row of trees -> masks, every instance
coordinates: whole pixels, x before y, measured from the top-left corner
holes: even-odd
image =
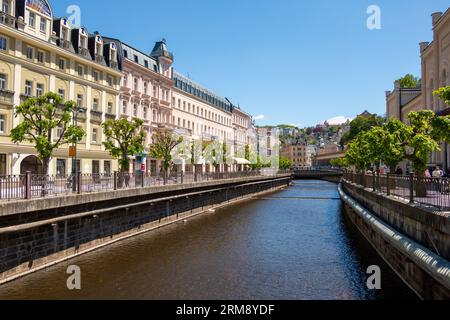
[[[440,145],[445,142],[450,144],[450,116],[440,116],[430,110],[421,110],[423,111],[413,112],[408,115],[408,123],[404,123],[394,118],[383,124],[374,126],[370,129],[361,131],[353,140],[349,145],[345,158],[334,160],[333,165],[341,167],[353,167],[358,170],[363,171],[373,167],[379,169],[380,164],[384,164],[390,168],[391,172],[394,172],[399,163],[405,160],[409,160],[417,176],[422,176],[426,169],[431,153],[440,150]],[[450,87],[444,87],[434,92],[433,94],[450,106]]]
[[[40,97],[30,98],[15,108],[15,116],[20,118],[20,124],[11,130],[10,137],[14,143],[28,142],[34,145],[38,156],[43,164],[43,173],[49,174],[49,163],[56,150],[62,146],[79,143],[87,133],[74,121],[76,115],[80,110],[75,102],[69,101],[64,103],[59,95],[51,92]],[[126,173],[129,169],[130,163],[130,157],[143,153],[145,147],[146,133],[143,129],[143,120],[137,119],[130,121],[126,119],[106,120],[102,125],[105,140],[104,145],[106,150],[119,161],[119,170]],[[162,161],[162,167],[165,177],[173,163],[172,154],[173,150],[183,142],[183,138],[178,137],[167,131],[161,130],[152,135],[152,142],[148,147],[148,152],[151,157]],[[204,154],[211,143],[203,142],[200,150],[193,150],[197,147],[193,143],[184,152],[193,154],[197,152]],[[292,163],[288,159],[280,158],[281,169],[288,169],[292,167]],[[223,143],[223,158],[226,163],[228,146]],[[267,166],[259,162],[252,166],[256,170]],[[246,145],[245,154],[246,159],[250,160],[250,148]],[[212,148],[212,158],[216,157],[216,150]]]

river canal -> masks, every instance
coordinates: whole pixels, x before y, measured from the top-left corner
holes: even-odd
[[[356,231],[343,215],[336,184],[320,181],[296,181],[293,186],[282,191],[202,215],[190,220],[121,242],[36,273],[0,287],[0,299],[359,299],[415,299],[414,295],[388,267],[364,239]],[[366,288],[367,268],[371,265],[379,265],[382,271],[382,290],[373,291]],[[81,291],[69,291],[66,285],[67,275],[66,270],[69,265],[78,265],[81,269]]]

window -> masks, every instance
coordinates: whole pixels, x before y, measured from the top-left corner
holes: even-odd
[[[146,59],[144,62],[146,68],[149,68],[149,63]]]
[[[157,98],[157,90],[156,86],[153,86],[153,96]]]
[[[43,95],[44,93],[44,86],[43,84],[39,84],[39,82],[36,86],[36,97],[39,97]]]
[[[59,69],[63,71],[65,70],[66,62],[64,59],[59,59]]]
[[[98,136],[98,130],[97,128],[93,128],[92,139],[92,143],[97,144]]]
[[[64,27],[60,28],[62,29],[61,38],[63,40],[67,40],[67,29]]]
[[[138,79],[136,78],[134,78],[134,90],[137,91],[138,91]]]
[[[109,161],[104,161],[104,174],[106,175],[110,175],[111,173],[111,162]]]
[[[47,26],[47,22],[45,18],[41,17],[40,20],[40,30],[42,33],[46,33]]]
[[[59,124],[57,128],[57,137],[58,139],[62,137],[63,133],[63,128],[62,124]]]
[[[27,58],[31,60],[35,59],[34,58],[34,48],[30,47],[27,47]]]
[[[139,59],[137,55],[134,55],[134,61],[137,63],[139,63]]]
[[[97,112],[98,111],[98,107],[99,101],[97,98],[94,98],[93,103],[93,111]]]
[[[137,104],[134,104],[133,109],[133,116],[136,117],[137,117],[138,109]]]
[[[144,119],[148,120],[147,119],[148,113],[148,108],[146,107],[145,106],[143,112],[145,113],[143,115]]]
[[[38,63],[42,63],[40,64],[44,63],[44,52],[40,51],[38,51],[37,57]]]
[[[107,114],[108,114],[112,115],[113,113],[113,106],[112,102],[108,102],[107,109]]]
[[[77,96],[77,106],[80,108],[84,107],[83,106],[83,95],[79,94]]]
[[[148,92],[148,83],[146,82],[144,82],[144,93],[147,94]]]
[[[109,86],[112,87],[113,85],[113,78],[110,76],[108,76],[107,81]]]
[[[128,58],[128,51],[127,50],[123,50],[124,56],[126,58]]]
[[[84,75],[84,71],[83,66],[80,65],[79,64],[77,69],[78,71],[78,76],[83,77]]]
[[[99,80],[99,73],[97,71],[93,71],[93,75],[94,81],[98,82]]]
[[[7,49],[7,39],[3,37],[0,37],[0,49],[6,51]]]
[[[29,27],[34,28],[35,28],[35,19],[36,17],[34,13],[30,12],[29,15]]]
[[[60,176],[65,176],[66,174],[66,161],[63,159],[57,159],[57,175]]]
[[[0,134],[5,134],[6,132],[6,115],[2,114],[0,114]]]
[[[58,94],[61,98],[64,103],[65,100],[65,90],[63,89],[58,89]]]
[[[25,83],[25,95],[28,96],[32,96],[33,84],[31,81],[27,80]]]
[[[4,74],[0,74],[0,90],[5,90],[7,89],[6,80],[6,75]]]
[[[127,106],[127,102],[125,101],[123,101],[122,112],[123,114],[127,114],[128,109]]]
[[[5,13],[10,14],[9,7],[10,7],[9,4],[9,0],[3,0],[2,3],[2,11]]]

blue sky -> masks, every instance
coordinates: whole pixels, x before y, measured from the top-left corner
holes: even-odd
[[[338,116],[353,117],[366,109],[377,114],[385,114],[385,91],[392,89],[394,80],[407,73],[420,74],[419,41],[432,41],[431,13],[448,9],[448,0],[313,0],[193,0],[189,1],[121,0],[50,0],[56,16],[64,16],[68,6],[74,4],[79,5],[82,11],[82,23],[91,32],[97,31],[106,36],[116,37],[146,52],[151,50],[155,41],[166,37],[169,48],[175,55],[175,68],[217,93],[230,98],[254,116],[263,115],[257,124],[279,124],[283,123],[307,126]],[[366,28],[367,7],[374,4],[381,8],[382,30],[370,30]]]

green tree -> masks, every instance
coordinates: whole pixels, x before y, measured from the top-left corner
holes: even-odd
[[[172,152],[179,144],[183,142],[183,138],[175,136],[174,134],[168,131],[164,130],[159,130],[153,134],[152,139],[152,143],[149,147],[149,153],[153,158],[158,159],[162,161],[162,167],[164,175],[164,181],[167,182],[169,168],[172,166]]]
[[[120,170],[122,172],[128,172],[130,164],[130,157],[142,153],[144,150],[144,144],[146,136],[146,132],[142,130],[143,120],[139,119],[136,119],[130,122],[126,119],[120,119],[116,120],[109,120],[102,124],[103,131],[106,138],[104,143],[105,149],[109,151],[111,155],[119,160]]]
[[[434,92],[435,97],[436,96],[446,104],[449,106],[450,106],[450,86],[446,86],[448,87],[443,87]]]
[[[348,167],[347,159],[345,157],[343,158],[336,158],[331,160],[330,163],[333,167],[341,168],[345,168]]]
[[[74,143],[80,141],[83,137],[85,133],[82,129],[72,124],[73,113],[78,111],[77,104],[71,100],[63,104],[61,97],[57,94],[50,92],[38,98],[31,97],[15,108],[15,116],[20,118],[20,124],[11,130],[10,136],[13,143],[19,143],[26,141],[34,145],[39,158],[43,164],[43,174],[49,174],[49,163],[56,149],[63,145]],[[55,134],[58,129],[59,133]]]
[[[401,88],[410,89],[416,88],[420,86],[421,82],[421,80],[413,75],[412,74],[408,74],[403,77],[397,80]]]
[[[386,119],[383,117],[375,115],[372,115],[368,117],[360,115],[356,118],[350,123],[350,130],[344,134],[340,142],[341,146],[345,146],[358,136],[360,133],[368,131],[374,127],[381,126],[385,123]]]
[[[279,168],[282,170],[290,170],[293,166],[293,162],[290,160],[284,157],[280,157],[279,164]]]

